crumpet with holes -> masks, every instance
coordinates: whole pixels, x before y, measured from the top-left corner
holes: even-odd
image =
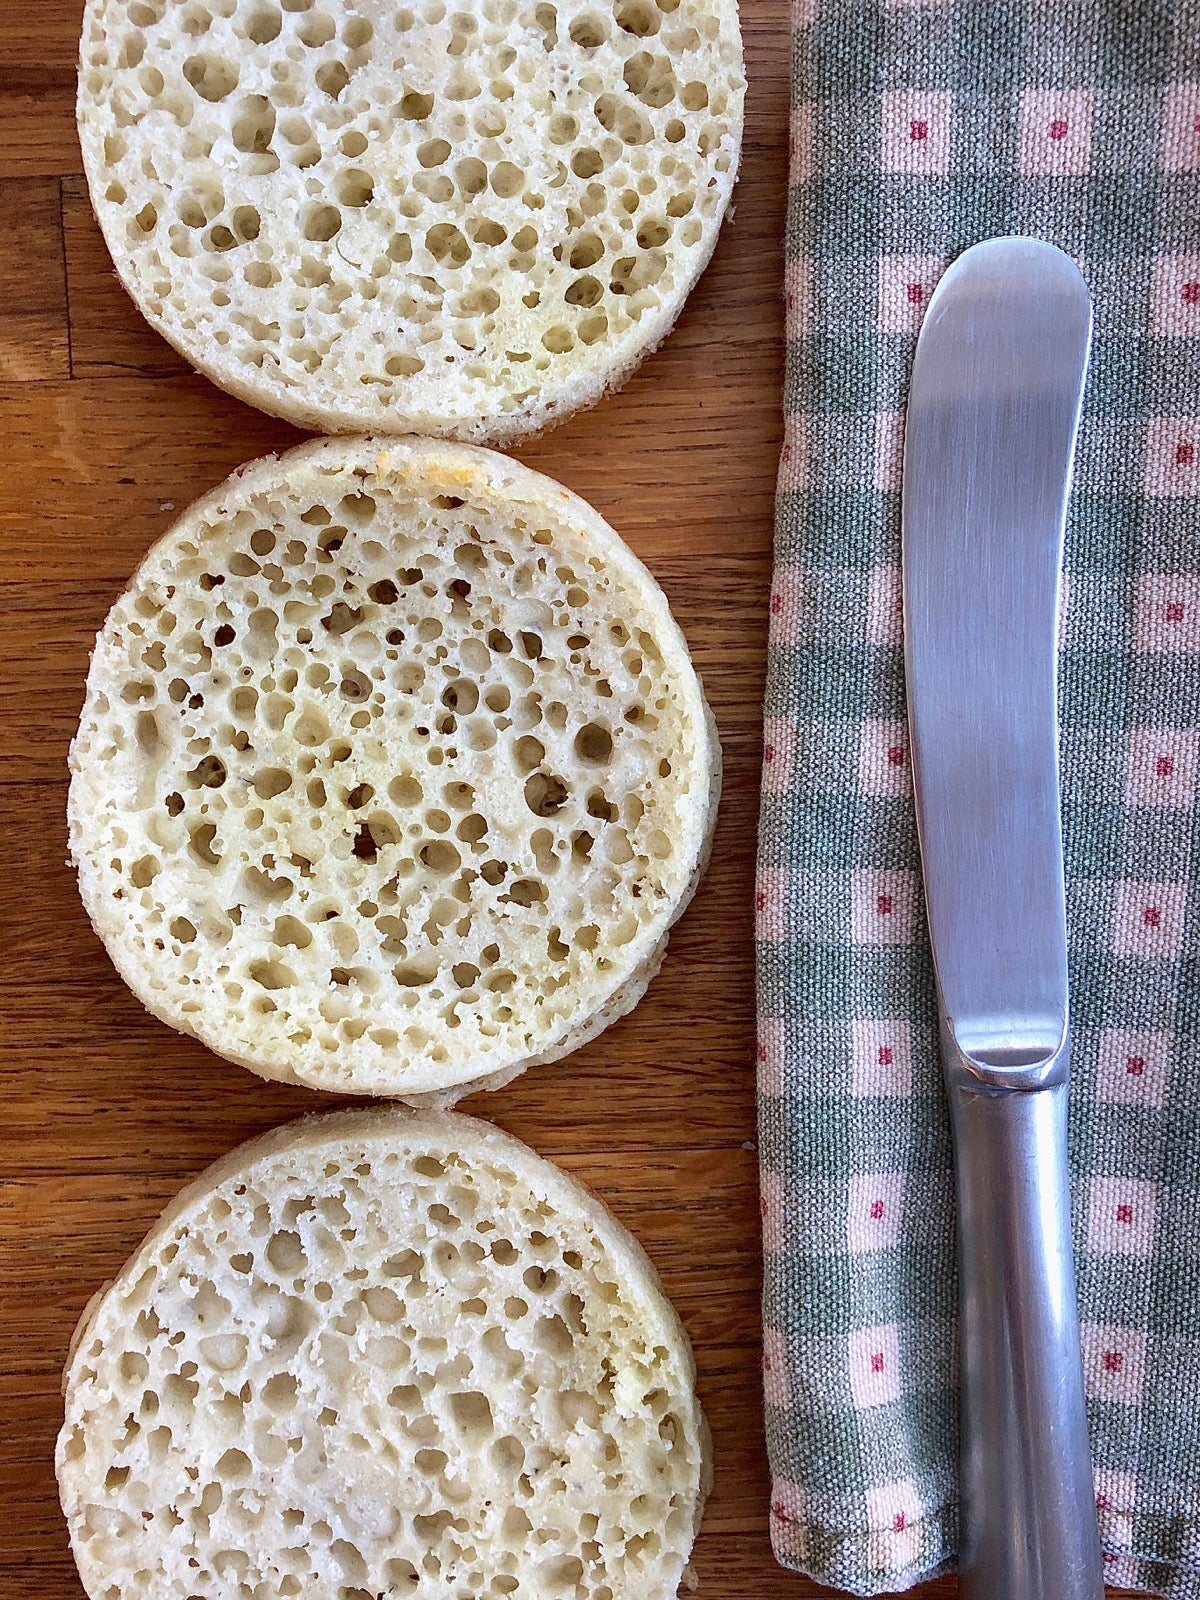
[[[663,593],[647,570],[592,508],[548,478],[479,446],[405,440],[320,440],[244,468],[186,512],[150,552],[98,637],[70,761],[69,834],[84,904],[120,973],[151,1012],[262,1075],[342,1092],[453,1098],[569,1052],[636,1004],[662,959],[668,930],[692,895],[708,849],[719,787],[720,749],[699,680]]]
[[[708,1435],[694,1392],[695,1368],[686,1336],[640,1246],[591,1195],[516,1140],[471,1117],[377,1109],[307,1119],[234,1151],[175,1199],[119,1276],[87,1309],[71,1347],[56,1465],[76,1563],[91,1600],[275,1600],[467,1595],[487,1600],[675,1600],[709,1484]]]
[[[598,399],[666,336],[711,253],[736,179],[745,85],[736,0],[313,0],[86,0],[81,48],[77,122],[92,202],[121,279],[146,318],[202,372],[239,397],[312,430],[416,432],[498,444],[525,436]]]

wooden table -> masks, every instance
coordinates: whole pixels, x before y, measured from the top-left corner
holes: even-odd
[[[290,427],[238,404],[197,376],[143,323],[119,287],[89,208],[72,118],[80,0],[0,0],[0,201],[7,234],[0,256],[0,532],[4,554],[0,689],[0,895],[4,916],[0,1177],[0,1377],[4,1441],[0,1501],[0,1600],[79,1597],[51,1469],[61,1370],[71,1330],[90,1292],[119,1267],[167,1199],[220,1153],[271,1126],[335,1100],[257,1080],[151,1019],[120,983],[88,925],[65,861],[66,760],[94,634],[146,549],[179,509],[238,464],[299,437]],[[783,355],[781,282],[788,78],[787,0],[748,0],[743,9],[750,82],[745,154],[734,216],[675,333],[620,394],[519,453],[591,499],[664,583],[702,672],[722,731],[727,781],[711,870],[673,939],[664,969],[637,1010],[567,1062],[531,1071],[501,1093],[465,1101],[586,1181],[645,1243],[693,1337],[716,1446],[717,1479],[695,1560],[706,1600],[797,1600],[831,1593],[776,1567],[767,1541],[767,1484],[759,1385],[759,1245],[755,1150],[751,894],[771,529]],[[947,1579],[913,1593],[946,1599],[956,1587]]]

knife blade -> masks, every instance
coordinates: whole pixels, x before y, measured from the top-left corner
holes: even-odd
[[[1068,1023],[1067,939],[1058,773],[1057,622],[1067,503],[1089,354],[1092,305],[1084,279],[1068,256],[1038,240],[1009,237],[974,245],[947,270],[931,299],[916,350],[906,422],[902,520],[905,654],[914,791],[954,1143],[959,1231],[961,1396],[960,1489],[960,1593],[973,1600],[1099,1600],[1103,1593],[1086,1423],[1073,1274],[1066,1158]]]

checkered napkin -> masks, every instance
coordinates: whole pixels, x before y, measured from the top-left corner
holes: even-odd
[[[1177,1597],[1200,1597],[1200,810],[1200,4],[1169,0],[796,0],[786,281],[789,345],[771,622],[757,897],[760,1107],[765,1255],[764,1360],[775,1551],[781,1562],[858,1594],[897,1590],[953,1566],[956,1547],[955,1296],[950,1148],[939,1072],[933,980],[921,903],[904,715],[898,561],[901,425],[907,376],[924,307],[944,266],[973,241],[1014,231],[1051,239],[1081,263],[1096,301],[1096,337],[1068,531],[1061,689],[1062,753],[1074,1020],[1073,1194],[1086,1387],[1108,1581]]]

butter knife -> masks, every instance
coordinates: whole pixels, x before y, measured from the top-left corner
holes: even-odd
[[[921,858],[940,1009],[943,1064],[954,1140],[959,1237],[961,1413],[960,1470],[960,1593],[968,1600],[1102,1600],[1103,1586],[1086,1420],[1072,1254],[1066,1150],[1069,1041],[1066,922],[1058,773],[1057,622],[1066,507],[1090,345],[1091,309],[1086,283],[1068,256],[1033,238],[1000,238],[973,246],[946,271],[933,296],[918,341],[907,412],[903,490],[903,585],[908,710]]]

